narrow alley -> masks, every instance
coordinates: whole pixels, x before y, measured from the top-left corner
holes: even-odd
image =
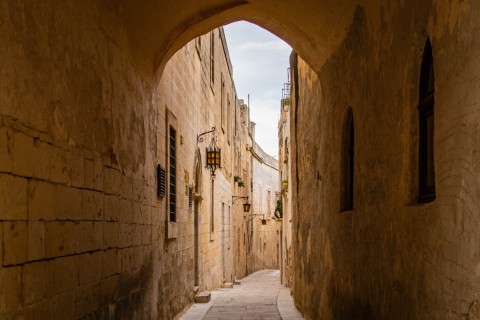
[[[480,320],[480,0],[201,0],[134,0],[69,1],[7,0],[0,1],[0,302],[0,320],[93,320],[256,319],[301,319],[316,320]],[[244,31],[236,44],[231,34],[234,23],[250,23],[279,38],[260,42],[253,31]],[[263,139],[264,120],[272,120],[270,147]],[[272,67],[250,61],[260,51]],[[265,75],[278,83],[270,90],[262,85]],[[240,89],[245,82],[266,96]],[[236,49],[248,61],[236,64]],[[207,296],[203,305],[194,304]]]
[[[295,320],[304,319],[301,314],[295,307],[288,288],[284,287],[280,284],[280,274],[279,270],[263,270],[252,274],[244,278],[239,285],[235,285],[233,289],[220,289],[212,292],[212,300],[206,304],[195,304],[179,319],[184,320],[193,320],[204,319],[213,320],[228,319],[232,320],[237,319],[272,319]]]

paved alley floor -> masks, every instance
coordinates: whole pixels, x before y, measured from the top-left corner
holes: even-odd
[[[297,320],[304,319],[301,314],[295,307],[288,288],[283,287],[280,283],[280,275],[278,270],[263,270],[246,277],[241,280],[241,285],[235,285],[233,289],[221,289],[212,291],[212,297],[210,302],[206,304],[193,304],[180,319],[183,320],[204,319],[211,320],[227,320],[242,319],[249,320],[260,319],[271,320],[275,319],[292,320]]]

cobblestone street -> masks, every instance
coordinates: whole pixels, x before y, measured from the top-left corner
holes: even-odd
[[[283,287],[279,282],[280,275],[278,270],[262,270],[242,279],[241,285],[237,285],[232,289],[221,289],[212,292],[212,300],[206,304],[193,304],[181,318],[182,320],[205,319],[213,320],[228,319],[271,319],[296,320],[303,319],[302,315],[295,307],[288,288]]]

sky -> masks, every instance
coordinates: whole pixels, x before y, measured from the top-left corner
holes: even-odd
[[[287,80],[287,70],[289,66],[289,57],[292,49],[287,43],[269,32],[253,24],[242,21],[224,26],[230,57],[233,67],[233,75],[238,97],[246,102],[250,93],[250,112],[251,120],[256,123],[255,134],[255,139],[265,152],[278,159],[278,132],[277,128],[279,116],[283,85]]]

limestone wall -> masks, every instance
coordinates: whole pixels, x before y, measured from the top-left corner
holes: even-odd
[[[199,287],[199,291],[208,291],[221,287],[224,282],[233,282],[235,278],[241,278],[246,274],[240,267],[237,273],[236,261],[246,259],[241,253],[243,244],[236,238],[244,233],[243,212],[238,210],[232,203],[232,197],[235,193],[234,173],[246,166],[247,156],[237,160],[236,155],[246,152],[245,148],[241,149],[245,137],[241,130],[240,106],[237,102],[229,58],[224,49],[223,29],[215,29],[209,33],[188,43],[185,47],[175,54],[166,66],[155,97],[159,118],[158,123],[170,125],[170,121],[163,116],[169,111],[175,118],[177,133],[181,140],[178,146],[177,181],[179,209],[176,223],[167,222],[167,227],[174,231],[165,230],[167,238],[160,253],[160,259],[168,262],[162,266],[162,274],[159,278],[159,310],[163,309],[164,317],[170,317],[192,302],[194,284]],[[205,135],[203,142],[197,143],[197,135],[210,130],[214,125],[216,129],[215,135],[222,155],[222,168],[216,170],[212,191],[212,181],[210,171],[206,169],[205,148],[210,145],[212,134]],[[157,133],[159,162],[163,167],[167,166],[165,150],[165,133],[160,129]],[[198,214],[198,283],[195,282],[195,219]],[[192,207],[188,207],[188,188],[195,185],[200,191],[196,193]],[[211,56],[212,38],[214,51],[214,78],[212,82]],[[195,161],[200,161],[199,167],[195,166]],[[169,201],[167,197],[161,201]]]
[[[250,121],[249,116],[248,107],[243,100],[239,100],[239,111],[238,116],[239,122],[237,122],[236,131],[237,132],[235,141],[237,153],[234,158],[235,164],[234,174],[240,178],[244,185],[243,188],[238,182],[234,184],[234,196],[244,197],[249,196],[251,204],[251,190],[248,186],[252,185],[251,158],[251,154],[246,152],[251,140],[249,139],[248,130]],[[249,213],[244,212],[243,206],[245,199],[237,199],[233,205],[233,209],[235,212],[234,232],[236,233],[236,240],[235,247],[237,260],[235,264],[237,279],[240,279],[251,272],[248,268],[248,262],[252,253],[252,245]]]
[[[197,79],[190,70],[165,89],[176,98],[163,96],[159,83],[164,67],[174,52],[196,36],[227,22],[246,19],[271,29],[294,46],[314,68],[315,73],[300,61],[292,103],[292,162],[297,163],[288,185],[293,191],[294,296],[308,319],[349,319],[473,319],[478,318],[479,262],[478,100],[479,48],[479,1],[236,1],[204,1],[193,4],[187,1],[70,1],[61,3],[7,0],[0,3],[0,89],[0,318],[108,318],[112,319],[171,318],[191,302],[190,286],[193,282],[193,219],[183,187],[193,184],[194,146],[191,134],[207,130],[199,125],[216,123],[221,145],[225,145],[221,114],[208,112],[182,89],[196,91],[198,82],[203,96],[214,95],[205,72]],[[432,41],[435,64],[435,151],[437,199],[430,204],[417,204],[418,86],[421,59],[427,33]],[[166,107],[174,111],[185,143],[178,148],[184,162],[178,171],[179,200],[177,229],[166,223],[166,202],[156,195],[156,166],[165,162]],[[347,107],[353,110],[356,146],[354,211],[339,213],[339,162],[341,129]],[[214,193],[239,192],[231,182],[236,169],[249,176],[252,163],[234,164],[237,159],[226,150],[224,170],[218,173]],[[223,233],[203,234],[201,242],[206,244],[202,272],[224,273],[215,257],[221,256]],[[225,277],[246,273],[238,254],[250,254],[239,239],[249,223],[232,204],[238,267],[234,272],[227,261]],[[221,202],[228,204],[229,196],[215,197],[215,226],[225,226]],[[209,182],[205,173],[201,212],[208,212]],[[205,289],[222,283],[218,277],[206,277]],[[192,60],[197,47],[190,47],[190,67],[198,69],[200,62]],[[201,230],[210,230],[209,218],[201,220]],[[254,244],[245,235],[244,245]],[[201,61],[208,67],[208,55]]]
[[[221,129],[221,120],[218,87],[212,87],[202,68],[194,42],[179,53],[187,64],[166,70],[162,81],[139,67],[129,48],[130,44],[120,16],[122,8],[104,3],[72,2],[54,5],[32,1],[7,1],[0,5],[2,52],[0,111],[0,301],[0,318],[51,319],[103,318],[118,319],[171,319],[192,302],[194,281],[193,248],[193,209],[188,202],[188,188],[193,182],[196,135],[214,125]],[[215,232],[210,236],[209,204],[210,188],[208,171],[203,171],[204,199],[201,204],[201,242],[204,246],[200,270],[204,278],[201,289],[211,289],[223,283],[221,255],[222,230],[241,230],[232,224],[243,219],[234,216],[227,226],[220,215],[221,202],[230,205],[233,186],[233,145],[229,148],[225,129],[218,136],[223,153],[223,169],[217,172],[214,220]],[[177,210],[178,220],[174,229],[167,221],[165,198],[157,196],[156,166],[166,164],[166,107],[174,114],[178,127]],[[236,98],[228,67],[216,68],[215,79],[218,86],[223,72],[232,108],[236,108]],[[237,276],[230,252],[225,262],[225,280]],[[220,37],[216,29],[216,59],[226,65]],[[200,150],[203,157],[205,143]],[[230,231],[230,242],[235,241]]]
[[[249,262],[251,272],[263,269],[279,269],[280,245],[280,237],[281,221],[276,219],[274,215],[276,204],[277,196],[279,192],[279,180],[278,161],[264,152],[258,144],[252,139],[252,145],[251,149],[252,157],[252,182],[251,189],[252,195],[251,199],[252,205],[251,211],[249,215],[252,240],[252,253]]]
[[[0,56],[2,62],[0,82],[0,224],[0,319],[20,317],[31,319],[40,317],[70,319],[89,317],[125,318],[156,317],[154,278],[160,264],[158,256],[160,231],[163,227],[161,203],[156,197],[154,128],[156,111],[151,100],[151,80],[135,70],[126,47],[128,42],[115,9],[101,3],[69,2],[53,6],[44,2],[4,1],[0,10],[2,50]]]
[[[478,319],[479,265],[479,197],[478,162],[479,95],[477,89],[480,47],[474,31],[478,26],[479,1],[450,2],[423,1],[416,3],[387,3],[358,8],[343,44],[317,75],[300,58],[294,81],[292,124],[293,157],[298,169],[293,172],[294,230],[294,294],[296,302],[308,319]],[[419,79],[423,50],[428,34],[432,42],[435,72],[435,118],[434,143],[436,200],[426,204],[418,204],[418,115]],[[348,106],[353,110],[355,139],[354,164],[354,210],[340,213],[340,157],[342,128]]]
[[[282,285],[293,288],[293,259],[292,236],[292,189],[291,185],[292,169],[290,126],[290,112],[291,110],[290,99],[282,102],[280,119],[278,126],[279,150],[279,180],[281,184],[282,214],[281,246],[282,252],[280,265]]]

